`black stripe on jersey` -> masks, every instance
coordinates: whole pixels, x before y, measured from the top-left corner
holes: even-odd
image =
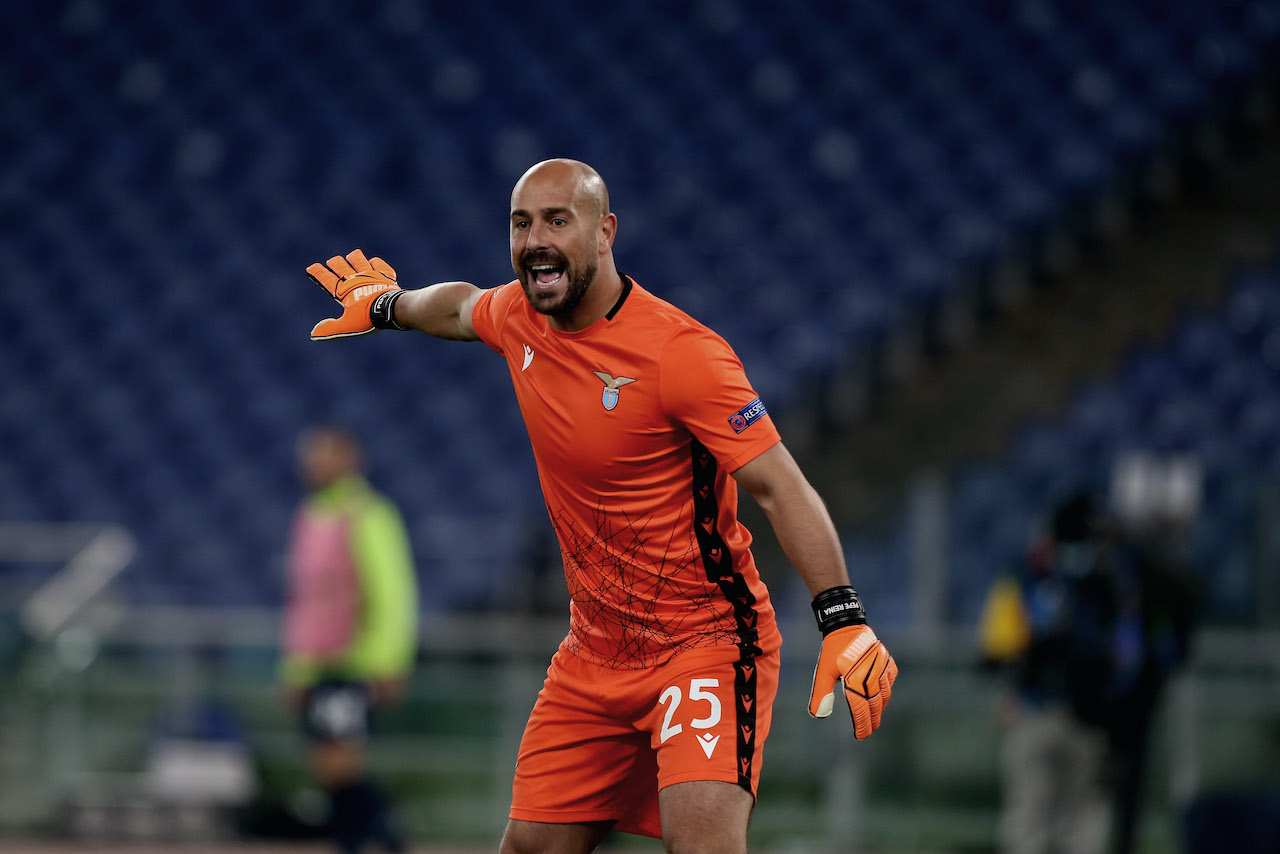
[[[714,456],[698,440],[691,442],[692,461],[693,523],[705,570],[710,581],[718,585],[733,610],[740,657],[735,664],[735,700],[738,785],[754,795],[751,781],[756,731],[756,657],[763,652],[758,645],[757,613],[754,607],[756,601],[744,577],[736,570],[734,561],[718,529],[718,503],[715,487],[718,469]]]

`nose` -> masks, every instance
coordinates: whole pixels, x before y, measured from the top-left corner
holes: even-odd
[[[547,248],[546,237],[547,231],[545,225],[536,219],[530,224],[527,234],[526,246],[530,249],[542,249]]]

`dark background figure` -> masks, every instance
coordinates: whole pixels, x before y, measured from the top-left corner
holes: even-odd
[[[984,660],[1007,671],[1014,689],[1004,708],[1005,731],[1001,757],[1003,798],[1000,826],[1001,850],[1023,854],[1103,852],[1107,836],[1106,739],[1106,697],[1110,676],[1111,636],[1114,623],[1113,590],[1103,565],[1103,546],[1097,535],[1094,499],[1081,493],[1065,501],[1054,513],[1050,532],[1031,551],[1017,579],[1003,579],[992,589],[982,624]]]
[[[1109,552],[1109,568],[1115,595],[1115,621],[1111,689],[1106,704],[1113,800],[1112,851],[1118,854],[1133,851],[1141,816],[1150,743],[1164,693],[1170,679],[1189,657],[1194,620],[1195,593],[1192,573],[1183,556],[1186,527],[1178,518],[1159,517],[1147,524],[1120,529]]]
[[[309,759],[313,774],[330,798],[329,830],[340,852],[354,854],[373,841],[389,851],[404,851],[404,844],[391,818],[385,792],[368,777],[366,750],[373,710],[401,698],[416,653],[417,593],[410,548],[399,511],[388,499],[374,491],[361,475],[362,455],[356,439],[346,431],[326,426],[307,433],[299,444],[299,466],[309,493],[295,520],[289,558],[289,601],[285,616],[283,677],[288,704],[298,712],[310,744]]]
[[[1086,851],[1106,849],[1119,854],[1133,851],[1141,816],[1150,743],[1167,683],[1189,657],[1195,597],[1191,571],[1183,557],[1189,518],[1170,513],[1111,519],[1100,513],[1094,496],[1082,492],[1068,498],[1054,511],[1050,534],[1034,547],[1015,586],[1008,578],[993,588],[983,625],[984,658],[1009,670],[1016,698],[1006,712],[1004,846],[1006,851]],[[1091,806],[1102,795],[1110,802],[1103,811]]]

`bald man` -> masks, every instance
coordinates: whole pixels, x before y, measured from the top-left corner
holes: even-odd
[[[358,250],[308,267],[308,273],[343,305],[343,315],[316,324],[311,337],[322,340],[383,329],[414,329],[445,339],[484,342],[505,359],[532,445],[546,505],[561,548],[570,600],[570,630],[554,656],[519,747],[504,854],[575,854],[593,851],[611,829],[661,838],[669,852],[744,852],[776,690],[781,640],[768,595],[750,552],[751,535],[736,518],[738,485],[759,501],[790,561],[810,589],[822,642],[808,709],[816,718],[831,715],[836,684],[841,680],[859,740],[878,727],[898,669],[868,624],[828,513],[787,450],[736,354],[720,336],[617,270],[612,254],[619,225],[600,174],[580,161],[557,159],[535,164],[512,191],[508,233],[515,281],[487,290],[461,281],[402,291],[391,266]]]

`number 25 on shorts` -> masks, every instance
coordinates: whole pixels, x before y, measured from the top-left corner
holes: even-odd
[[[689,724],[692,729],[709,729],[715,727],[722,719],[722,706],[720,698],[706,689],[719,688],[719,678],[692,678],[689,683],[687,696],[690,702],[706,703],[709,707],[705,716],[692,719]],[[666,707],[659,736],[660,744],[683,731],[683,724],[672,722],[685,696],[679,685],[673,684],[664,689],[659,696],[658,703]]]

